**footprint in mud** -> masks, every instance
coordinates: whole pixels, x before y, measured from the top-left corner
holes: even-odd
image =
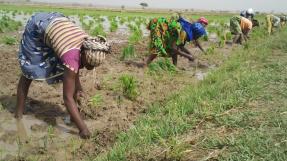
[[[9,144],[13,144],[18,137],[17,132],[18,131],[12,130],[11,131],[7,131],[0,137],[0,141],[2,141]]]
[[[143,62],[129,61],[125,61],[125,62],[126,65],[130,65],[134,66],[138,68],[142,68],[145,67],[145,63]]]
[[[202,61],[194,60],[196,61],[190,61],[189,65],[190,63],[190,67],[194,67],[203,68],[204,69],[209,68],[210,65],[206,62]]]
[[[48,128],[48,125],[46,124],[34,124],[36,125],[32,125],[30,129],[35,132],[46,132]]]

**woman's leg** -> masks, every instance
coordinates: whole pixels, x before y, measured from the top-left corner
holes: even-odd
[[[150,55],[147,60],[146,63],[146,65],[149,65],[157,56],[157,54],[150,54]]]
[[[178,55],[174,53],[171,54],[172,60],[174,65],[177,66]]]
[[[25,100],[27,96],[30,85],[32,81],[31,79],[28,79],[22,75],[20,78],[18,85],[17,92],[17,102],[16,106],[15,117],[21,119],[24,111],[25,105]]]

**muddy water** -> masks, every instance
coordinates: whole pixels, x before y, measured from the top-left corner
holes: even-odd
[[[73,136],[77,133],[77,129],[70,126],[65,125],[62,120],[57,120],[56,126],[53,127],[48,125],[47,123],[31,115],[24,115],[21,120],[15,119],[12,114],[2,111],[4,112],[0,112],[0,159],[2,159],[9,155],[15,156],[20,150],[23,151],[31,149],[35,143],[41,144],[42,140],[36,140],[33,138],[43,138],[49,135],[55,135],[62,139],[68,138]]]
[[[4,15],[6,15],[15,20],[21,22],[23,26],[25,26],[28,20],[31,16],[31,15],[22,14],[18,14],[14,16],[11,12],[7,13],[1,12],[1,13],[0,17]],[[115,33],[115,34],[119,34],[125,36],[130,34],[130,33],[127,22],[123,23],[125,24],[120,24],[118,21],[118,28]],[[111,26],[108,16],[100,16],[97,18],[103,19],[103,22],[101,22],[104,28],[104,30],[106,33],[110,33],[110,26]],[[69,18],[75,22],[78,26],[82,26],[82,24],[78,16],[76,15],[70,15]],[[149,32],[144,24],[143,25],[142,23],[140,27],[143,33],[143,36],[148,36],[149,34]],[[89,24],[90,21],[94,21],[93,17],[89,16],[85,16],[83,22],[87,24]],[[98,24],[96,23],[94,23],[94,25],[90,27],[93,28]],[[132,25],[136,24],[133,22],[131,22]]]

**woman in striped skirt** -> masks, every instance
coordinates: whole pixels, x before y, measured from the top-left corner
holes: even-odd
[[[81,95],[82,89],[79,77],[79,69],[84,67],[90,70],[99,65],[104,58],[105,53],[109,52],[110,47],[102,37],[98,37],[95,39],[90,38],[86,33],[65,16],[60,13],[46,13],[43,12],[34,14],[28,21],[24,31],[20,46],[18,58],[22,72],[19,82],[17,92],[17,102],[15,116],[17,118],[22,118],[24,107],[24,103],[32,80],[45,80],[49,84],[61,81],[63,81],[63,96],[65,105],[72,118],[79,130],[79,133],[82,138],[88,138],[90,133],[86,125],[81,117],[77,107],[76,101],[77,97]]]

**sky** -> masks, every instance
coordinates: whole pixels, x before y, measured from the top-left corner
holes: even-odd
[[[252,8],[256,11],[265,12],[272,12],[270,11],[279,12],[283,12],[287,13],[287,0],[30,0],[36,2],[50,2],[55,3],[59,2],[68,3],[83,3],[103,6],[120,6],[124,5],[127,7],[139,7],[139,3],[144,2],[148,3],[150,8],[164,8],[185,9],[189,9],[212,10],[221,10],[234,11],[243,10],[248,8]]]

